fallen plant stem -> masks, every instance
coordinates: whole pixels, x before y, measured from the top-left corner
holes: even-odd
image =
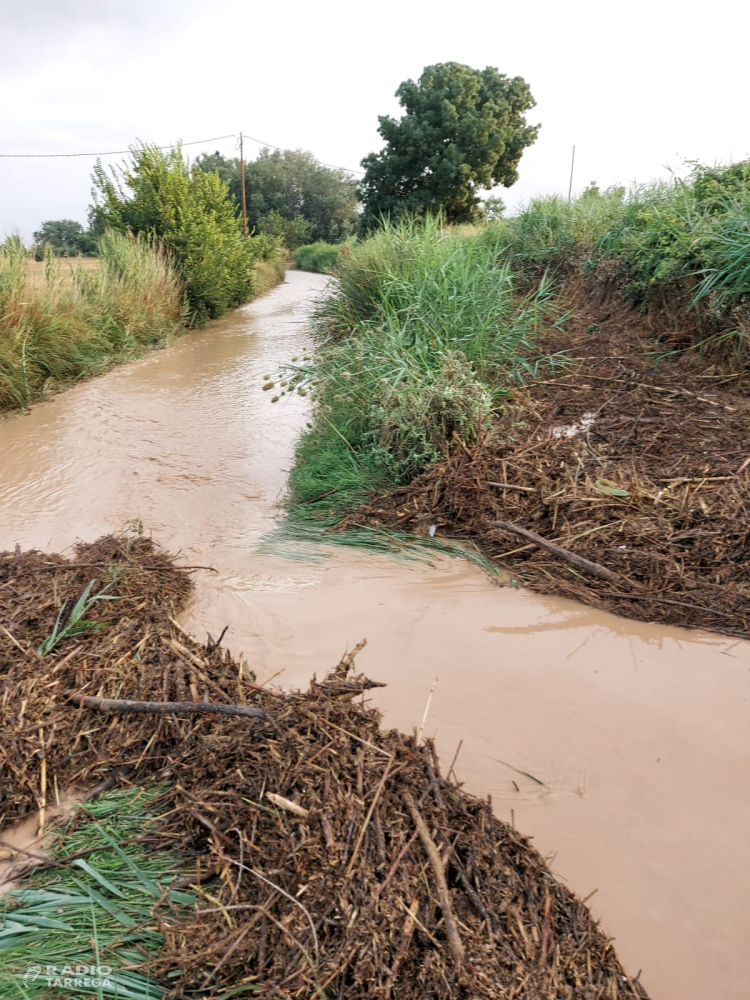
[[[185,715],[196,714],[218,714],[256,718],[267,718],[265,711],[254,707],[202,702],[148,702],[108,699],[92,696],[86,696],[76,692],[66,691],[66,697],[76,705],[98,711],[118,713],[140,713]]]
[[[455,917],[451,907],[448,888],[445,876],[443,862],[422,816],[409,792],[404,792],[403,798],[412,817],[431,865],[437,886],[439,903],[442,911],[450,949],[456,968],[460,970],[464,955],[464,948],[458,932]]]
[[[521,526],[505,521],[496,519],[492,523],[501,528],[527,539],[535,545],[587,572],[611,583],[619,585],[634,586],[631,581],[627,581],[620,575],[598,563],[593,562],[566,549]]]

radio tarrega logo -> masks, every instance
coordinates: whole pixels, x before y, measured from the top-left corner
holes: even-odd
[[[98,988],[102,987],[112,989],[113,985],[109,978],[112,972],[112,967],[104,965],[91,965],[83,964],[74,966],[66,965],[62,967],[51,965],[28,964],[20,977],[24,985],[29,985],[41,976],[46,980],[48,987],[55,987],[73,990],[88,987]]]

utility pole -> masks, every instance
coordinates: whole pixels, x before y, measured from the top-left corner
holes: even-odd
[[[247,215],[246,202],[245,179],[244,147],[243,142],[243,135],[240,131],[240,171],[241,193],[241,200],[242,222],[243,235],[247,237]]]
[[[572,190],[573,176],[575,156],[575,145],[573,145],[572,154],[570,176],[569,186],[568,201],[571,202]]]

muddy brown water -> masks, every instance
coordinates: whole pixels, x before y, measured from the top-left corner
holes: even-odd
[[[301,544],[258,548],[277,516],[297,436],[309,414],[309,401],[297,395],[275,404],[260,388],[265,376],[312,345],[307,315],[327,282],[321,276],[289,272],[286,283],[258,302],[183,338],[166,350],[72,389],[32,410],[0,423],[0,549],[17,544],[61,552],[78,538],[91,540],[136,519],[187,563],[213,564],[218,574],[196,574],[197,592],[182,621],[199,636],[229,627],[226,640],[236,653],[243,650],[262,681],[299,686],[332,666],[346,647],[366,636],[369,644],[360,657],[361,669],[390,685],[375,696],[389,724],[409,730],[420,723],[436,677],[425,730],[435,734],[445,770],[462,740],[456,771],[472,792],[491,796],[497,814],[533,837],[559,877],[583,897],[597,889],[590,903],[633,976],[639,971],[654,1000],[745,1000],[750,980],[750,864],[749,729],[750,643],[625,620],[571,603],[495,585],[469,563],[444,558],[421,564],[356,550],[311,548]]]

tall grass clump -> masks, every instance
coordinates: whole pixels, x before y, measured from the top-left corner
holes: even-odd
[[[624,211],[621,188],[596,196],[584,196],[572,201],[556,196],[533,199],[525,209],[517,215],[497,222],[488,227],[488,238],[497,240],[502,247],[505,258],[518,270],[530,278],[536,278],[547,270],[576,266],[586,266],[593,250],[605,236],[618,226]]]
[[[164,940],[160,929],[196,902],[194,894],[169,887],[184,878],[177,856],[164,850],[148,852],[142,840],[157,820],[152,811],[158,790],[127,789],[104,794],[96,801],[76,809],[71,820],[57,831],[60,835],[53,857],[59,866],[30,874],[0,898],[0,1000],[42,1000],[54,996],[93,996],[134,1000],[154,1000],[167,994],[165,986],[137,968],[158,955]]]
[[[115,362],[133,359],[148,348],[163,344],[184,328],[183,284],[171,260],[161,249],[142,239],[109,231],[99,240],[99,266],[93,270],[64,266],[48,252],[43,276],[31,275],[23,247],[11,244],[0,248],[0,411],[27,406],[51,387],[101,372]]]
[[[533,343],[542,317],[549,312],[551,289],[544,280],[533,292],[519,295],[509,263],[500,261],[500,246],[482,230],[459,231],[444,227],[438,219],[388,225],[367,241],[342,249],[337,271],[337,285],[319,312],[318,325],[321,341],[316,364],[297,371],[298,385],[310,383],[318,403],[314,426],[302,439],[291,481],[292,503],[303,516],[325,516],[348,507],[371,488],[403,484],[442,457],[456,438],[470,445],[488,425],[492,412],[508,394],[510,385],[534,369],[539,359]]]
[[[583,278],[591,290],[617,295],[630,305],[673,324],[679,322],[698,332],[699,338],[730,333],[747,342],[750,325],[750,161],[723,167],[694,166],[687,178],[636,186],[632,189],[589,190],[572,202],[556,197],[533,200],[519,215],[496,223],[504,258],[531,281],[545,272]]]

